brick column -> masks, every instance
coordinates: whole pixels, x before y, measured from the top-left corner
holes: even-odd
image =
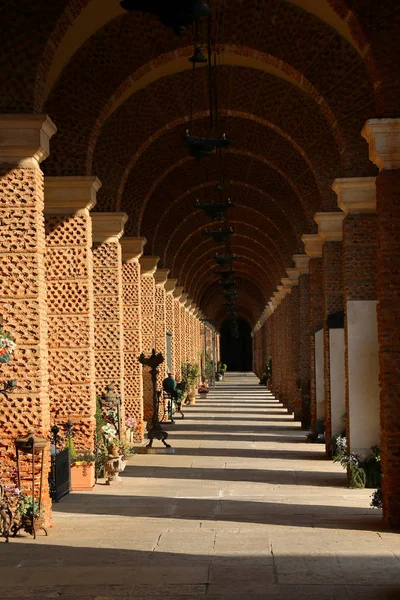
[[[92,223],[89,211],[95,206],[97,192],[101,185],[96,177],[47,177],[45,181],[46,262],[47,298],[48,302],[50,410],[52,422],[58,425],[63,424],[69,419],[75,424],[73,429],[75,448],[79,451],[93,451],[94,446],[96,399],[95,383],[94,332],[93,266],[92,253]]]
[[[181,308],[180,299],[184,288],[180,286],[176,286],[172,293],[173,298],[174,312],[174,331],[173,335],[174,339],[174,369],[177,382],[181,380],[181,365],[183,361],[182,349],[181,326]]]
[[[173,294],[178,280],[174,279],[168,278],[165,284],[166,300],[166,326],[167,334],[170,338],[171,352],[171,362],[170,369],[176,379],[176,370],[176,356],[177,346],[175,336],[175,302]]]
[[[146,242],[146,238],[138,238],[122,237],[121,242],[122,253],[123,309],[124,362],[125,417],[134,419],[138,425],[130,433],[131,441],[142,442],[144,438],[142,365],[138,362],[138,358],[142,351],[142,326],[141,303],[141,270],[139,260],[142,255],[144,246]]]
[[[182,363],[189,361],[188,356],[187,333],[187,315],[185,305],[187,298],[188,294],[183,292],[179,300],[180,304],[180,321],[181,343],[181,350],[182,354],[181,355]]]
[[[141,306],[142,328],[142,345],[143,353],[147,356],[151,355],[152,349],[156,347],[155,314],[155,280],[153,276],[156,270],[159,257],[153,256],[143,256],[139,259],[141,270]],[[148,367],[142,367],[144,420],[149,422],[152,418],[153,412],[153,389]]]
[[[298,371],[300,382],[301,392],[301,419],[303,427],[308,428],[308,416],[310,412],[310,361],[311,351],[310,347],[309,296],[309,265],[310,257],[305,254],[297,254],[292,256],[295,266],[294,270],[287,270],[288,276],[295,279],[298,278],[299,300],[299,324],[300,330],[299,353],[299,366]]]
[[[34,428],[37,434],[48,437],[50,428],[48,369],[48,331],[44,256],[45,244],[43,176],[39,163],[49,155],[49,140],[57,129],[47,115],[0,115],[0,178],[1,182],[0,277],[0,313],[4,320],[4,331],[15,337],[17,348],[9,364],[1,364],[2,380],[18,379],[17,388],[6,398],[1,396],[0,427],[0,459],[3,463],[1,477],[3,485],[10,483],[11,470],[15,465],[14,439]],[[43,505],[49,518],[51,506],[48,490],[49,452],[45,451]],[[25,481],[23,491],[28,491],[31,481]]]
[[[155,284],[155,321],[156,343],[156,351],[162,353],[165,359],[163,363],[159,367],[159,374],[157,378],[158,384],[158,389],[162,389],[162,382],[167,375],[167,351],[166,334],[167,330],[166,325],[166,292],[165,287],[170,269],[157,269],[154,274]]]
[[[128,216],[124,213],[92,213],[93,254],[93,272],[95,331],[95,358],[96,392],[99,395],[105,391],[107,385],[113,384],[115,392],[121,397],[121,416],[124,425],[124,350],[123,325],[123,293],[122,270],[122,254],[120,242]]]
[[[324,341],[323,322],[324,318],[323,301],[322,251],[323,242],[318,234],[302,235],[302,240],[305,246],[306,254],[310,257],[309,266],[309,317],[310,339],[310,395],[311,423],[312,429],[314,432],[317,419],[325,419],[324,362]]]
[[[338,205],[345,212],[343,224],[344,278],[345,308],[346,312],[345,327],[346,406],[346,432],[349,451],[366,455],[371,454],[371,446],[379,443],[379,368],[376,305],[377,224],[375,178],[350,178],[335,180],[333,187],[338,196]]]
[[[400,223],[400,205],[399,201],[400,179],[400,119],[374,119],[367,122],[362,134],[369,144],[370,158],[380,171],[376,181],[377,197],[378,232],[377,270],[378,274],[377,285],[378,306],[377,311],[379,348],[380,382],[381,451],[383,476],[382,488],[383,504],[383,515],[387,524],[392,527],[400,527],[400,456],[399,443],[400,419],[400,338],[399,334],[400,302],[400,243],[399,239]]]
[[[327,457],[331,457],[331,437],[342,432],[344,428],[343,418],[346,412],[345,396],[344,323],[343,313],[344,309],[343,280],[343,257],[342,228],[344,216],[341,212],[330,212],[326,213],[316,213],[314,220],[318,223],[319,234],[323,242],[322,262],[323,278],[324,320],[324,362],[325,384],[325,432]]]

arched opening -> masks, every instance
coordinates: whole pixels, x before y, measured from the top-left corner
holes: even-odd
[[[227,365],[227,371],[248,372],[252,370],[252,350],[251,327],[249,323],[243,319],[238,319],[239,336],[235,337],[232,330],[232,326],[230,321],[225,321],[221,328],[221,361]]]

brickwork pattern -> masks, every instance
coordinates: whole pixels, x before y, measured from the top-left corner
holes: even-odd
[[[155,329],[155,279],[150,275],[141,275],[141,306],[142,328],[142,347],[143,351],[146,356],[150,355],[156,344]],[[153,414],[153,391],[151,378],[148,367],[142,367],[143,385],[143,399],[144,421],[150,421]]]
[[[315,366],[315,339],[314,335],[317,330],[323,328],[323,279],[322,258],[311,258],[309,262],[309,316],[310,338],[310,396],[311,422],[312,430],[315,431],[316,419],[316,389]]]
[[[182,357],[181,342],[181,336],[182,332],[181,323],[181,306],[178,299],[173,298],[174,324],[174,332],[173,336],[174,340],[174,349],[173,360],[175,376],[177,381],[180,381],[181,377],[181,364],[183,361]]]
[[[167,359],[166,336],[166,294],[164,286],[157,285],[155,288],[155,323],[156,345],[156,352],[161,352],[165,360],[159,367],[159,374],[157,377],[158,389],[162,390],[162,382],[167,375],[167,364],[166,357]]]
[[[380,371],[381,405],[381,446],[382,468],[384,475],[382,486],[384,519],[392,527],[400,527],[400,463],[399,442],[400,420],[400,377],[400,338],[399,334],[400,304],[400,247],[399,243],[400,217],[399,191],[400,187],[400,170],[382,171],[377,180],[377,210],[379,218],[378,241],[378,331]]]
[[[93,274],[95,329],[95,356],[96,392],[99,396],[103,392],[108,384],[113,384],[115,392],[121,396],[122,408],[124,413],[124,347],[123,324],[123,305],[122,264],[121,247],[119,241],[108,241],[100,244],[96,243],[93,248]]]
[[[1,227],[0,234],[0,313],[4,319],[4,330],[16,339],[17,349],[9,364],[2,364],[2,380],[17,379],[17,389],[1,400],[0,423],[0,460],[2,464],[2,483],[7,484],[11,482],[12,469],[15,465],[15,454],[14,439],[27,433],[32,428],[37,434],[47,438],[50,432],[48,364],[48,329],[44,256],[45,252],[45,232],[43,212],[43,174],[39,169],[21,168],[0,164],[1,207],[0,212]],[[45,451],[43,492],[44,506],[48,519],[51,504],[48,491],[47,475],[49,468],[49,452]],[[30,481],[24,481],[24,490],[28,492]]]
[[[45,257],[48,298],[49,359],[50,407],[51,421],[59,426],[69,419],[74,423],[73,431],[75,448],[79,451],[93,451],[94,443],[96,402],[94,348],[94,312],[93,289],[92,228],[89,211],[85,209],[76,214],[60,215],[46,215],[45,223],[46,231],[46,250]]]
[[[133,418],[137,423],[133,435],[133,441],[142,442],[144,438],[143,405],[143,388],[142,367],[138,360],[138,358],[142,351],[142,331],[140,265],[137,257],[122,265],[123,297],[123,322],[124,344],[124,376],[125,410],[126,418]]]
[[[298,286],[300,298],[299,301],[299,317],[300,339],[299,366],[299,375],[301,386],[301,416],[303,416],[303,402],[309,402],[310,372],[310,333],[309,310],[309,274],[301,274],[299,278],[299,282]]]

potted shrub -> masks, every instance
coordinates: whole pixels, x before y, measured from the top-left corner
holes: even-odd
[[[187,395],[187,398],[190,405],[195,404],[196,400],[196,394],[195,387],[199,377],[200,371],[198,363],[192,363],[188,362],[183,364],[181,368],[182,373],[181,382]]]
[[[198,391],[200,398],[205,399],[207,398],[207,394],[209,393],[209,389],[206,385],[202,384],[204,385],[199,386]]]
[[[18,502],[16,512],[20,520],[15,521],[12,527],[13,535],[14,535],[21,529],[33,536],[35,532],[43,527],[43,509],[39,509],[39,502],[33,500],[32,496],[26,494],[18,489],[17,497],[18,495]]]
[[[224,377],[227,369],[227,365],[219,361],[217,365],[217,372],[221,377],[222,381]]]
[[[85,451],[72,457],[71,458],[71,487],[72,491],[91,491],[95,484],[95,466],[96,458],[94,454],[89,451]]]

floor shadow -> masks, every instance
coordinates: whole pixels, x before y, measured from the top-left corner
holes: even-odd
[[[198,448],[184,447],[179,446],[175,450],[175,456],[186,455],[200,457],[218,457],[241,458],[270,459],[280,459],[296,461],[302,461],[306,460],[315,461],[327,461],[325,453],[303,450],[298,450],[292,451],[284,449],[280,450],[271,449],[270,450],[231,448],[206,448],[202,447]]]
[[[160,496],[122,496],[101,494],[88,496],[80,493],[74,493],[67,496],[53,508],[55,512],[75,514],[108,515],[131,517],[137,517],[179,519],[203,521],[214,521],[279,525],[304,528],[324,528],[375,531],[383,531],[381,515],[372,509],[337,506],[265,502],[264,496],[259,502],[251,500],[232,500],[228,498],[184,498]],[[305,548],[306,554],[310,550]]]
[[[295,444],[299,443],[304,444],[306,437],[296,438],[291,435],[284,436],[280,435],[267,435],[269,434],[256,435],[251,433],[240,435],[236,434],[232,435],[212,433],[204,432],[204,431],[197,433],[187,433],[179,428],[179,426],[172,429],[173,426],[169,425],[167,430],[171,433],[171,437],[167,440],[173,445],[173,433],[177,434],[177,439],[182,440],[194,440],[207,442],[208,441],[223,441],[228,445],[232,442],[279,442],[291,444]]]
[[[189,423],[185,420],[179,420],[179,432],[202,432],[206,439],[209,434],[214,432],[219,433],[235,434],[238,433],[243,434],[250,433],[248,434],[260,433],[261,431],[270,432],[286,432],[289,434],[291,431],[296,432],[301,430],[301,425],[292,421],[290,425],[282,426],[284,425],[273,425],[269,426],[261,424],[260,426],[255,425],[250,427],[245,425],[215,424],[211,421],[205,425],[201,424],[193,424]],[[231,435],[229,435],[229,439],[231,439]]]
[[[174,599],[204,598],[215,600],[250,598],[276,600],[305,600],[312,597],[321,600],[366,600],[398,600],[400,596],[400,579],[397,558],[393,555],[348,553],[344,556],[333,556],[271,552],[266,539],[264,551],[253,555],[240,552],[233,554],[226,549],[218,551],[218,532],[215,552],[192,553],[183,551],[178,553],[168,550],[168,535],[161,535],[156,551],[121,549],[99,534],[102,547],[97,547],[85,539],[81,547],[52,544],[49,539],[35,543],[22,539],[7,546],[7,564],[0,585],[1,598],[30,598],[34,599],[57,598],[90,600],[97,598]],[[204,536],[199,529],[191,533],[194,540],[204,544]]]
[[[317,471],[288,470],[246,469],[229,468],[163,467],[132,465],[128,465],[124,473],[124,477],[184,480],[191,480],[241,482],[267,483],[279,485],[329,487],[346,487],[347,479],[345,472],[341,473],[333,473]]]
[[[189,419],[195,421],[204,421],[208,423],[216,421],[233,421],[242,422],[246,425],[246,421],[259,422],[283,422],[287,421],[289,423],[293,423],[293,418],[289,418],[285,419],[282,417],[286,416],[282,414],[280,418],[278,417],[259,418],[260,413],[257,413],[254,418],[246,417],[242,418],[237,417],[233,417],[228,413],[225,417],[219,416],[215,417],[214,414],[211,416],[201,416],[190,415]],[[263,417],[266,413],[262,413]]]

